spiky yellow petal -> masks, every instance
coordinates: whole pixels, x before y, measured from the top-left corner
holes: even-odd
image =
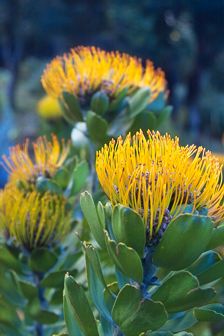
[[[10,149],[10,153],[8,157],[5,154],[3,157],[3,165],[8,172],[9,176],[10,182],[22,181],[26,181],[32,183],[38,176],[42,176],[49,177],[53,176],[56,171],[64,162],[67,157],[69,150],[69,145],[64,142],[60,143],[56,135],[52,135],[52,138],[50,142],[46,137],[39,137],[36,141],[32,143],[32,147],[33,153],[29,153],[30,147],[29,149],[30,142],[28,138],[23,145],[19,145],[19,144],[11,148]]]
[[[185,210],[188,205],[191,205],[191,212],[203,208],[207,209],[209,215],[217,222],[221,221],[224,216],[224,208],[223,204],[224,192],[224,186],[222,183],[222,167],[214,156],[203,148],[192,145],[184,147],[180,145],[177,136],[173,139],[167,134],[163,136],[158,132],[149,132],[146,138],[141,130],[132,137],[129,133],[125,139],[119,137],[117,141],[113,140],[96,153],[96,169],[101,186],[111,201],[113,205],[119,203],[132,208],[141,214],[149,231],[150,238],[159,231],[162,226],[169,218],[176,216]]]
[[[222,163],[224,166],[224,154],[219,153],[215,153],[215,155],[219,161],[221,165]]]
[[[12,238],[16,239],[17,242],[30,250],[31,249],[42,246],[46,246],[54,242],[61,241],[69,229],[69,225],[70,213],[66,211],[66,200],[62,197],[57,195],[53,195],[49,193],[41,194],[34,191],[30,193],[24,194],[17,188],[9,184],[1,193],[0,198],[0,208],[1,228]]]
[[[98,90],[103,89],[111,96],[117,96],[125,87],[131,92],[137,88],[145,87],[150,89],[151,94],[150,101],[154,100],[160,92],[166,92],[166,82],[164,74],[161,69],[155,69],[152,62],[148,60],[144,68],[141,60],[124,53],[114,52],[107,52],[98,48],[92,47],[76,47],[67,54],[53,59],[51,63],[47,65],[41,80],[44,88],[49,95],[56,98],[61,97],[62,92],[65,91],[81,97],[91,94]]]

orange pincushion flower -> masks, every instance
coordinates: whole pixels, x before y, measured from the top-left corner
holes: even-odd
[[[50,141],[45,138],[47,137],[40,137],[32,144],[33,154],[33,159],[29,151],[29,146],[30,142],[28,138],[23,145],[17,145],[11,148],[9,158],[5,154],[3,157],[3,165],[9,173],[9,182],[26,181],[31,183],[35,181],[38,176],[52,177],[57,170],[64,162],[67,157],[69,150],[69,145],[64,142],[60,143],[58,139],[55,135],[52,135],[52,140]]]
[[[142,64],[141,60],[124,53],[114,52],[107,52],[98,48],[92,47],[76,47],[67,54],[54,58],[51,63],[47,65],[42,77],[42,84],[47,93],[52,97],[59,98],[64,91],[82,97],[93,93],[98,90],[105,90],[111,96],[116,96],[124,89],[128,89],[130,93],[137,88],[147,87],[151,92],[150,101],[154,100],[160,92],[166,91],[166,82],[164,74],[161,69],[155,69],[151,61],[147,59],[145,67]]]
[[[184,147],[180,146],[178,137],[173,139],[167,134],[163,136],[158,132],[152,132],[148,131],[148,138],[141,131],[136,133],[133,137],[129,134],[124,140],[120,137],[116,140],[111,140],[109,144],[104,146],[101,150],[97,152],[96,161],[96,169],[101,186],[111,201],[113,205],[119,203],[132,208],[140,214],[149,230],[150,239],[162,228],[167,225],[171,218],[176,216],[181,213],[188,207],[192,213],[203,208],[207,209],[209,215],[218,223],[224,218],[224,208],[223,204],[224,192],[224,186],[222,183],[222,167],[216,158],[212,154],[201,147],[198,148],[194,145]]]

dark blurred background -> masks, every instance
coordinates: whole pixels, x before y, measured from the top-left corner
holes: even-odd
[[[111,1],[107,0],[0,0],[0,129],[1,153],[6,151],[8,146],[26,136],[35,136],[40,133],[41,123],[36,113],[37,102],[44,94],[40,84],[40,76],[45,65],[55,55],[66,52],[72,47],[78,45],[94,45],[109,50],[119,50],[141,57],[142,59],[151,58],[156,65],[164,69],[166,73],[170,95],[169,99],[174,108],[172,119],[165,128],[173,134],[180,135],[183,143],[192,142],[203,145],[217,152],[224,152],[222,141],[224,133],[224,0],[115,0]]]

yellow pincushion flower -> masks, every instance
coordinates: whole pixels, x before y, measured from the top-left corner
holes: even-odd
[[[142,216],[146,225],[150,240],[161,230],[165,229],[171,219],[184,211],[188,207],[192,213],[203,208],[208,209],[208,215],[212,217],[217,224],[220,221],[224,218],[224,208],[223,204],[224,192],[224,186],[222,183],[222,167],[214,156],[203,148],[194,146],[180,146],[178,137],[173,139],[167,134],[163,136],[158,132],[152,132],[148,131],[148,138],[141,131],[136,133],[132,138],[130,134],[123,140],[120,136],[117,141],[113,140],[96,153],[96,169],[101,186],[111,201],[113,205],[119,203],[132,208]]]
[[[8,185],[0,195],[0,213],[1,227],[11,238],[15,238],[18,243],[30,250],[37,247],[46,246],[62,239],[69,229],[70,213],[66,209],[66,200],[62,197],[57,195],[53,195],[49,193],[41,194],[34,191],[30,193],[24,194],[17,188],[11,185]]]
[[[46,95],[46,96],[39,100],[37,106],[37,111],[40,116],[45,119],[57,119],[61,117],[62,117],[63,113],[62,114],[62,109],[57,99]]]
[[[55,135],[52,135],[52,140],[50,141],[45,138],[47,137],[39,137],[32,145],[33,154],[29,152],[30,148],[29,147],[30,142],[28,138],[23,145],[17,145],[11,148],[9,157],[3,155],[3,165],[9,174],[9,182],[25,181],[31,184],[35,182],[36,178],[40,176],[47,177],[52,177],[60,166],[62,165],[67,157],[69,150],[69,146],[63,140],[61,144]]]
[[[153,63],[147,59],[145,67],[142,64],[141,60],[135,57],[117,52],[107,52],[98,48],[92,47],[78,47],[71,50],[70,53],[60,57],[56,57],[51,63],[47,65],[42,77],[42,84],[47,93],[52,97],[59,98],[64,91],[78,96],[79,97],[88,96],[99,90],[105,90],[111,97],[118,95],[123,89],[127,88],[131,92],[137,88],[145,87],[150,89],[150,101],[154,100],[160,92],[166,91],[166,82],[164,74],[161,69],[154,69]]]

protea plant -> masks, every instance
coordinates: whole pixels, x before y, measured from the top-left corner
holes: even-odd
[[[120,335],[131,336],[192,335],[189,330],[196,324],[202,321],[224,321],[224,307],[216,293],[220,279],[224,276],[224,261],[215,248],[223,244],[224,228],[222,224],[224,217],[224,186],[222,182],[222,167],[217,158],[203,148],[194,146],[181,146],[177,137],[173,139],[167,134],[163,136],[156,132],[148,132],[147,137],[140,131],[133,136],[112,140],[96,153],[96,169],[100,183],[108,198],[108,202],[104,204],[100,202],[96,205],[91,195],[87,191],[81,195],[81,207],[93,236],[93,242],[82,241],[86,261],[88,300],[82,286],[77,283],[71,275],[67,274],[65,278],[64,301],[64,313],[69,335],[94,336],[109,336]],[[114,266],[112,275],[105,274],[105,261]],[[105,252],[109,256],[105,260]]]

